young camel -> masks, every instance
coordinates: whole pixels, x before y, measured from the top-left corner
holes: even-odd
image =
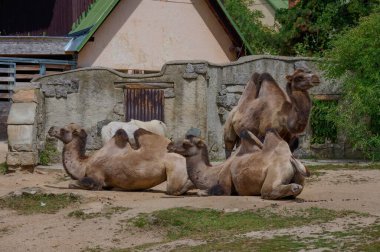
[[[128,190],[144,190],[155,186],[167,180],[167,194],[178,195],[185,193],[192,185],[187,175],[185,158],[175,153],[167,153],[166,149],[170,140],[162,136],[157,135],[142,129],[135,131],[134,136],[138,149],[136,150],[131,147],[128,141],[128,136],[123,129],[119,129],[116,133],[113,138],[91,156],[86,156],[85,151],[86,139],[87,135],[84,129],[77,125],[72,123],[62,128],[52,127],[49,131],[49,135],[55,137],[64,143],[63,154],[63,165],[66,171],[74,180],[78,180],[77,184],[71,184],[70,188],[78,188],[96,190],[100,190],[107,187],[113,187]]]
[[[169,150],[180,154],[186,157],[187,169],[191,180],[197,188],[205,191],[205,194],[212,195],[229,195],[236,194],[245,196],[258,195],[265,199],[279,199],[290,196],[294,197],[300,194],[303,188],[304,182],[304,176],[309,176],[307,169],[297,160],[291,154],[288,144],[279,136],[275,130],[271,130],[266,133],[264,144],[249,131],[243,131],[240,136],[242,142],[235,155],[232,156],[223,163],[213,167],[208,163],[207,147],[203,140],[195,137],[184,140],[180,143],[168,145]]]
[[[248,83],[237,105],[229,114],[224,127],[224,136],[226,159],[230,156],[234,147],[239,144],[239,134],[244,130],[248,130],[255,134],[259,139],[264,139],[265,133],[267,129],[272,128],[277,130],[282,138],[288,143],[293,152],[298,146],[298,140],[297,136],[305,130],[308,122],[312,103],[307,90],[320,83],[319,77],[314,74],[306,73],[303,69],[298,69],[291,75],[286,76],[287,80],[286,93],[281,89],[271,75],[267,73],[260,74],[254,73]]]

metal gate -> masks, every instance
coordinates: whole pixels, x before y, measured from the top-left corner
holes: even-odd
[[[164,94],[163,90],[157,89],[131,88],[126,88],[125,91],[125,120],[128,121],[134,119],[144,121],[149,121],[155,119],[159,120],[164,121]]]
[[[0,62],[0,140],[2,141],[7,139],[7,120],[11,105],[12,102],[11,97],[12,99],[13,90],[15,82],[16,64],[12,63]]]

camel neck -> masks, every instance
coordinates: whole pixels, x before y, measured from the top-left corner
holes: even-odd
[[[307,125],[311,108],[311,100],[307,91],[292,91],[290,95],[289,95],[292,103],[291,118],[292,119],[288,121],[288,124],[290,131],[295,133],[299,133],[303,131]]]
[[[84,162],[87,157],[84,154],[85,149],[83,148],[81,140],[77,139],[73,139],[70,143],[66,144],[65,145],[63,149],[62,156],[63,164],[64,168],[71,178],[72,178],[77,180],[83,178],[85,174],[85,168],[83,165]]]
[[[198,187],[203,183],[202,179],[207,171],[210,167],[210,166],[206,164],[205,160],[203,160],[202,155],[203,154],[199,153],[197,155],[186,157],[186,162],[187,170],[190,180],[200,189],[204,189]]]

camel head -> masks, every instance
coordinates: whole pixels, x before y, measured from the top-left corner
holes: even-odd
[[[49,136],[54,137],[60,140],[65,144],[71,143],[70,142],[74,139],[79,139],[83,142],[85,142],[87,137],[87,134],[84,129],[83,129],[78,125],[74,123],[71,123],[66,126],[62,128],[57,127],[55,126],[51,127],[48,132]]]
[[[296,69],[292,75],[287,75],[286,78],[288,82],[287,84],[290,89],[293,90],[305,91],[311,88],[320,84],[320,80],[318,76],[314,74],[308,72],[302,69]]]
[[[206,143],[200,138],[192,136],[190,136],[181,141],[168,143],[169,144],[167,148],[169,152],[174,152],[181,155],[185,157],[191,157],[195,156],[200,155],[207,165],[211,165],[209,159],[208,155],[208,151]]]

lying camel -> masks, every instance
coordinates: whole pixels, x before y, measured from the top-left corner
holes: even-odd
[[[113,121],[102,127],[101,134],[103,145],[110,140],[117,130],[121,128],[125,130],[129,138],[132,142],[134,141],[133,137],[133,133],[139,128],[141,128],[151,132],[162,136],[166,136],[167,134],[167,126],[162,121],[156,120],[147,121],[147,122],[132,119],[128,122],[125,122]]]
[[[239,134],[244,130],[248,130],[255,134],[259,139],[264,139],[266,130],[270,128],[276,129],[280,135],[290,146],[293,152],[298,146],[298,140],[297,136],[305,130],[308,122],[312,103],[308,93],[308,89],[319,84],[320,80],[316,75],[308,73],[301,69],[298,69],[291,75],[286,76],[287,80],[286,93],[281,89],[271,75],[267,73],[260,74],[254,73],[248,83],[236,107],[231,110],[224,126],[224,136],[226,159],[230,156],[234,147],[239,144]]]
[[[300,194],[303,188],[305,176],[309,176],[307,169],[297,160],[291,154],[288,144],[279,136],[275,130],[271,130],[266,133],[264,144],[249,131],[243,131],[240,136],[242,142],[236,153],[224,162],[216,166],[211,166],[208,159],[207,151],[207,147],[204,141],[196,137],[185,139],[179,143],[173,143],[168,146],[169,150],[180,154],[186,157],[187,168],[190,179],[194,184],[198,188],[205,191],[209,195],[229,195],[236,194],[245,196],[258,195],[265,199],[279,199],[290,196],[294,197]]]
[[[62,128],[55,127],[51,127],[49,131],[49,135],[55,137],[64,143],[63,154],[63,165],[66,171],[74,180],[78,180],[77,184],[71,184],[70,188],[78,188],[96,190],[100,190],[107,187],[113,187],[128,190],[144,190],[155,186],[167,180],[167,193],[173,195],[179,195],[185,193],[192,185],[187,175],[185,158],[180,155],[173,153],[167,153],[166,148],[170,141],[166,138],[147,131],[143,129],[138,129],[134,134],[137,150],[134,149],[130,146],[128,136],[123,129],[117,130],[113,138],[91,156],[85,156],[86,139],[87,135],[84,129],[77,125],[72,123]]]

